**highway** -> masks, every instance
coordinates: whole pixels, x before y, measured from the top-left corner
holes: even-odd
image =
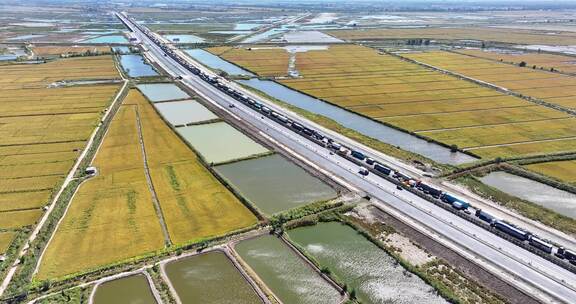
[[[130,28],[139,39],[150,50],[144,55],[174,77],[183,76],[181,83],[189,88],[215,107],[228,113],[232,118],[249,124],[260,131],[261,135],[288,152],[298,157],[352,190],[370,195],[375,203],[383,208],[391,208],[416,222],[435,238],[449,242],[452,249],[465,253],[476,262],[525,292],[546,303],[573,303],[576,298],[576,275],[497,236],[407,191],[398,191],[395,185],[374,174],[363,177],[357,173],[359,169],[357,165],[293,132],[220,91],[187,70],[172,58],[168,56],[124,16],[117,14]],[[237,89],[259,101],[282,113],[284,110],[238,87]],[[307,126],[311,123],[299,117],[295,120]],[[194,64],[208,73],[199,63]]]

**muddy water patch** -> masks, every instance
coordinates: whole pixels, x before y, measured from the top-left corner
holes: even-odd
[[[127,304],[125,303],[134,304],[155,304],[157,303],[153,295],[146,277],[140,274],[141,275],[134,275],[103,283],[97,287],[93,301],[94,304]]]
[[[189,98],[191,97],[175,85],[170,83],[157,83],[153,84],[140,84],[136,86],[150,101],[155,102],[159,102],[163,101],[183,99]]]
[[[522,199],[527,200],[562,214],[576,219],[576,195],[547,185],[527,178],[501,171],[492,172],[485,176],[480,178],[482,182],[488,185],[508,194]]]
[[[444,299],[436,295],[436,291],[415,275],[408,272],[391,257],[375,245],[348,226],[335,222],[322,223],[312,226],[297,228],[288,232],[290,239],[306,250],[310,254],[323,266],[328,267],[333,273],[347,284],[349,289],[353,288],[356,292],[357,296],[362,303],[412,303],[433,304],[447,303]]]
[[[311,175],[301,168],[278,155],[272,155],[218,166],[214,169],[223,177],[239,192],[263,212],[270,215],[275,213],[318,201],[328,200],[337,197],[337,192],[319,179]]]
[[[159,103],[153,104],[163,117],[173,126],[190,124],[191,123],[198,123],[218,119],[216,115],[199,103],[193,100],[187,100],[183,101],[179,101]]]
[[[455,165],[474,161],[476,158],[461,152],[452,153],[449,148],[430,142],[407,133],[387,126],[362,116],[293,90],[272,81],[261,80],[253,78],[249,80],[242,80],[238,82],[263,92],[268,95],[282,101],[312,113],[318,114],[331,119],[343,126],[358,132],[364,135],[381,141],[408,151],[422,155],[440,163],[450,164]]]
[[[228,124],[224,122],[217,122],[208,124],[188,126],[177,128],[177,132],[199,153],[200,153],[207,162],[215,164],[252,157],[257,155],[269,153],[269,150],[256,142]]]
[[[242,258],[257,274],[262,280],[283,303],[338,303],[340,298],[339,293],[326,281],[299,257],[282,241],[274,236],[266,235],[260,237],[243,241],[236,245],[236,250]]]
[[[219,251],[215,251],[186,258],[169,263],[165,267],[166,273],[178,296],[183,303],[236,303],[241,304],[258,303],[262,302],[250,285],[240,273],[224,253]]]

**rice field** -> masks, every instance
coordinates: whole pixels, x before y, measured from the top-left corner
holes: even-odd
[[[326,32],[331,35],[344,40],[374,40],[397,39],[417,39],[454,40],[474,40],[491,41],[518,44],[568,45],[576,44],[576,33],[556,31],[554,35],[550,35],[549,31],[522,29],[475,27],[453,27],[451,28],[433,27],[427,28],[368,29],[362,30],[335,30]]]
[[[525,62],[527,67],[531,67],[536,66],[537,69],[542,69],[549,70],[553,68],[558,71],[572,74],[576,73],[576,59],[575,57],[552,54],[528,52],[525,53],[521,51],[506,51],[490,49],[485,50],[475,49],[465,49],[463,50],[458,50],[457,53],[495,60],[518,65],[522,62]]]
[[[216,47],[206,49],[210,52],[238,65],[248,67],[253,72],[265,77],[270,77],[285,76],[288,71],[288,67],[289,53],[284,49],[280,47],[266,46],[255,46],[248,48]]]
[[[201,164],[198,158],[162,120],[150,102],[137,90],[133,89],[129,93],[115,117],[93,163],[99,170],[99,175],[82,184],[70,204],[69,209],[46,250],[37,275],[37,279],[57,278],[91,270],[106,265],[119,262],[164,248],[164,240],[159,216],[154,209],[151,190],[147,184],[142,149],[139,139],[139,123],[149,171],[171,242],[178,244],[190,243],[218,236],[256,224],[257,218]]]
[[[32,48],[32,52],[37,56],[41,56],[78,55],[88,53],[97,54],[110,53],[111,51],[110,46],[41,46]]]
[[[413,59],[444,69],[465,75],[469,77],[491,83],[518,93],[536,98],[571,109],[576,109],[576,79],[570,76],[536,69],[526,68],[504,64],[487,59],[474,57],[466,55],[440,51],[429,52],[406,54],[403,56]]]
[[[84,85],[64,87],[48,87],[53,82],[68,80],[111,79],[118,78],[118,74],[111,56],[99,56],[56,60],[42,64],[12,65],[0,66],[0,89],[3,93],[0,97],[0,182],[0,217],[7,218],[0,225],[16,229],[34,224],[42,213],[42,207],[48,203],[52,194],[70,170],[94,129],[99,122],[104,110],[110,103],[119,88],[117,84],[101,85]]]
[[[16,236],[16,232],[0,232],[0,255],[6,252]]]
[[[164,242],[160,224],[153,205],[152,196],[147,186],[138,134],[136,119],[136,107],[123,104],[114,118],[93,163],[99,169],[99,174],[83,183],[73,198],[66,214],[45,251],[37,276],[40,280],[59,277],[89,270],[99,266],[112,263],[164,248]]]
[[[180,244],[218,236],[256,224],[258,219],[226,188],[201,164],[199,159],[190,149],[160,118],[152,106],[140,93],[132,98],[137,105],[141,116],[144,140],[151,175],[166,222],[171,241]]]
[[[325,50],[317,50],[296,54],[295,66],[302,78],[277,80],[282,84],[351,111],[449,145],[454,145],[486,159],[498,157],[513,157],[565,152],[576,150],[573,144],[576,139],[576,129],[573,118],[566,113],[535,104],[467,81],[458,79],[365,47],[354,45],[334,45]],[[485,66],[490,79],[514,77],[515,88],[525,87],[529,90],[543,90],[538,86],[545,86],[554,81],[572,81],[567,76],[523,69],[482,59],[482,65],[476,66],[472,57],[444,52],[405,54],[412,59],[431,58],[430,63],[447,62],[447,68],[469,69],[481,71]],[[224,59],[241,58],[247,68],[253,70],[250,58],[257,57],[258,50],[231,49],[224,53]],[[455,56],[462,59],[455,62],[451,61]],[[499,70],[493,70],[492,66],[498,66]],[[561,87],[550,89],[556,92]]]
[[[569,160],[565,161],[558,161],[539,163],[532,164],[523,166],[528,169],[541,174],[552,177],[559,180],[567,183],[576,184],[576,160]]]

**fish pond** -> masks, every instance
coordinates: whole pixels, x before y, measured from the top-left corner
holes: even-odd
[[[104,36],[87,39],[82,41],[82,43],[120,43],[118,44],[124,43],[128,43],[128,41],[124,36],[120,35],[107,35],[109,36]]]
[[[349,226],[336,222],[330,222],[298,228],[288,231],[289,238],[315,258],[322,266],[327,268],[351,288],[355,289],[358,299],[363,303],[415,303],[426,304],[447,303],[444,299],[437,295],[434,289],[418,277],[408,272],[391,257]]]
[[[338,303],[341,297],[338,291],[334,288],[317,273],[303,260],[282,241],[274,236],[266,235],[260,237],[243,241],[237,244],[235,248],[244,261],[249,265],[277,297],[284,303],[313,303],[317,304],[328,303]]]
[[[136,86],[150,101],[155,102],[159,102],[171,100],[186,99],[191,97],[183,91],[177,86],[173,84],[169,83],[155,83],[153,84],[140,84]]]
[[[103,283],[97,287],[94,295],[93,302],[95,304],[155,304],[157,303],[153,295],[146,277],[140,274],[122,278]]]
[[[479,179],[486,184],[510,195],[535,203],[563,215],[576,219],[576,194],[570,193],[547,185],[527,178],[501,171],[492,172],[485,176]]]
[[[145,62],[144,58],[140,55],[120,55],[120,62],[123,69],[130,77],[138,77],[157,76],[158,74],[153,68],[152,66]]]
[[[207,162],[215,164],[248,158],[259,154],[269,153],[269,150],[262,146],[233,127],[224,122],[217,122],[208,124],[196,125],[177,128],[177,132],[199,153],[200,153]]]
[[[186,100],[182,101],[178,101],[159,103],[153,104],[163,117],[173,126],[190,124],[191,123],[198,123],[218,119],[218,116],[217,116],[205,107],[196,101],[192,100]]]
[[[321,115],[331,119],[343,126],[358,132],[364,135],[418,154],[422,155],[440,163],[443,163],[455,165],[470,162],[477,159],[467,154],[458,152],[454,153],[448,148],[422,139],[405,132],[392,128],[362,116],[293,90],[275,82],[253,78],[249,80],[241,80],[238,82],[263,92],[268,95],[289,104],[313,113]]]
[[[220,251],[211,252],[185,258],[169,263],[165,265],[165,271],[180,300],[184,303],[232,303],[243,304],[262,303],[262,301],[253,289],[226,255]]]
[[[209,67],[215,69],[221,70],[231,75],[242,75],[253,76],[255,75],[223,59],[204,50],[200,49],[190,49],[185,51],[189,55],[196,60]]]
[[[314,202],[332,199],[337,196],[335,190],[316,177],[311,175],[303,169],[276,154],[268,156],[222,165],[215,167],[216,172],[225,179],[239,192],[263,212],[269,215]]]
[[[198,43],[206,41],[202,38],[194,35],[188,35],[190,34],[186,35],[164,35],[165,38],[173,42],[178,43]]]

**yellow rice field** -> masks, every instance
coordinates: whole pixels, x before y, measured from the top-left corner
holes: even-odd
[[[265,77],[271,77],[286,76],[288,72],[288,64],[289,54],[284,48],[269,46],[253,46],[249,48],[216,47],[207,49],[206,50],[236,64],[242,66],[249,66],[251,71]]]
[[[474,49],[466,49],[464,50],[459,50],[456,52],[463,54],[501,61],[506,63],[519,64],[524,61],[528,67],[536,66],[537,69],[541,69],[550,70],[550,68],[566,73],[576,73],[576,57],[542,53],[534,53],[532,52],[524,53],[520,51],[508,51],[504,52],[500,51],[495,51],[490,49],[486,50]]]
[[[0,91],[0,139],[0,211],[7,217],[23,210],[34,209],[34,220],[64,177],[69,172],[89,137],[119,88],[119,84],[73,86],[67,87],[48,87],[55,81],[91,79],[115,79],[119,77],[112,56],[99,56],[65,59],[61,59],[43,64],[7,65],[0,67]],[[32,216],[22,220],[22,226],[28,225]],[[17,218],[22,218],[22,213],[18,213]]]
[[[406,54],[404,56],[418,61],[461,74],[476,79],[491,83],[498,86],[520,93],[524,95],[533,97],[568,108],[576,109],[576,79],[570,76],[538,70],[539,69],[524,68],[501,63],[486,59],[448,52],[440,51],[429,52]]]
[[[37,56],[63,55],[75,55],[89,53],[95,54],[96,53],[109,53],[111,50],[109,46],[70,46],[72,47],[66,46],[41,46],[32,48],[32,52]]]
[[[429,28],[393,29],[376,29],[354,30],[338,30],[328,31],[329,34],[341,39],[352,40],[373,40],[396,39],[417,39],[456,40],[477,40],[501,42],[520,44],[570,45],[576,44],[576,33],[572,32],[558,32],[551,36],[548,31],[543,31],[523,29],[497,28],[465,27],[456,28],[440,27],[431,27]]]
[[[114,119],[93,164],[99,169],[99,175],[82,184],[71,203],[66,215],[46,250],[37,278],[41,279],[56,278],[86,271],[158,250],[165,246],[159,219],[154,208],[151,191],[147,184],[139,135],[137,115],[140,119],[142,136],[150,173],[171,241],[177,245],[222,235],[257,223],[257,218],[204,167],[199,162],[197,157],[163,121],[152,106],[138,90],[131,90]]]
[[[283,84],[349,110],[447,144],[454,145],[488,159],[500,156],[518,156],[575,151],[576,146],[571,146],[569,139],[576,138],[576,126],[568,114],[539,105],[448,75],[414,64],[369,48],[355,45],[332,45],[326,50],[319,50],[297,53],[295,64],[302,78],[277,80]],[[252,58],[257,58],[257,48],[250,51],[234,48],[224,52],[224,58],[252,69]],[[543,76],[516,72],[517,86],[538,87],[539,77],[548,77],[548,72]],[[466,61],[459,61],[451,64],[462,69],[473,69],[477,66]],[[445,60],[450,61],[452,54],[445,52],[432,53],[438,61]],[[501,71],[490,71],[490,77],[505,78]],[[484,61],[483,66],[503,65],[479,58]],[[429,55],[425,53],[406,55],[417,58]],[[558,79],[551,79],[539,85],[546,85]],[[515,68],[504,64],[503,69]],[[243,58],[235,62],[233,58]],[[557,74],[553,77],[564,77]]]
[[[15,229],[27,226],[31,226],[35,224],[42,215],[42,209],[33,209],[31,210],[26,210],[6,212],[0,212],[0,229]]]
[[[139,93],[134,92],[135,96],[131,100],[137,104],[141,116],[144,140],[151,175],[167,225],[171,240],[175,243],[184,243],[199,239],[217,236],[255,224],[257,220],[253,214],[200,163],[198,158],[186,145],[160,118],[150,103]]]
[[[569,160],[567,161],[559,161],[540,163],[525,165],[524,167],[535,172],[552,177],[559,180],[567,183],[576,184],[576,160]]]
[[[154,208],[151,194],[147,186],[138,136],[135,106],[123,105],[115,117],[93,163],[99,170],[99,175],[83,183],[71,202],[69,209],[54,235],[45,252],[37,275],[38,279],[55,278],[92,269],[104,265],[163,248],[164,244],[161,227]]]
[[[0,254],[1,254],[5,253],[16,236],[16,232],[0,232]]]

